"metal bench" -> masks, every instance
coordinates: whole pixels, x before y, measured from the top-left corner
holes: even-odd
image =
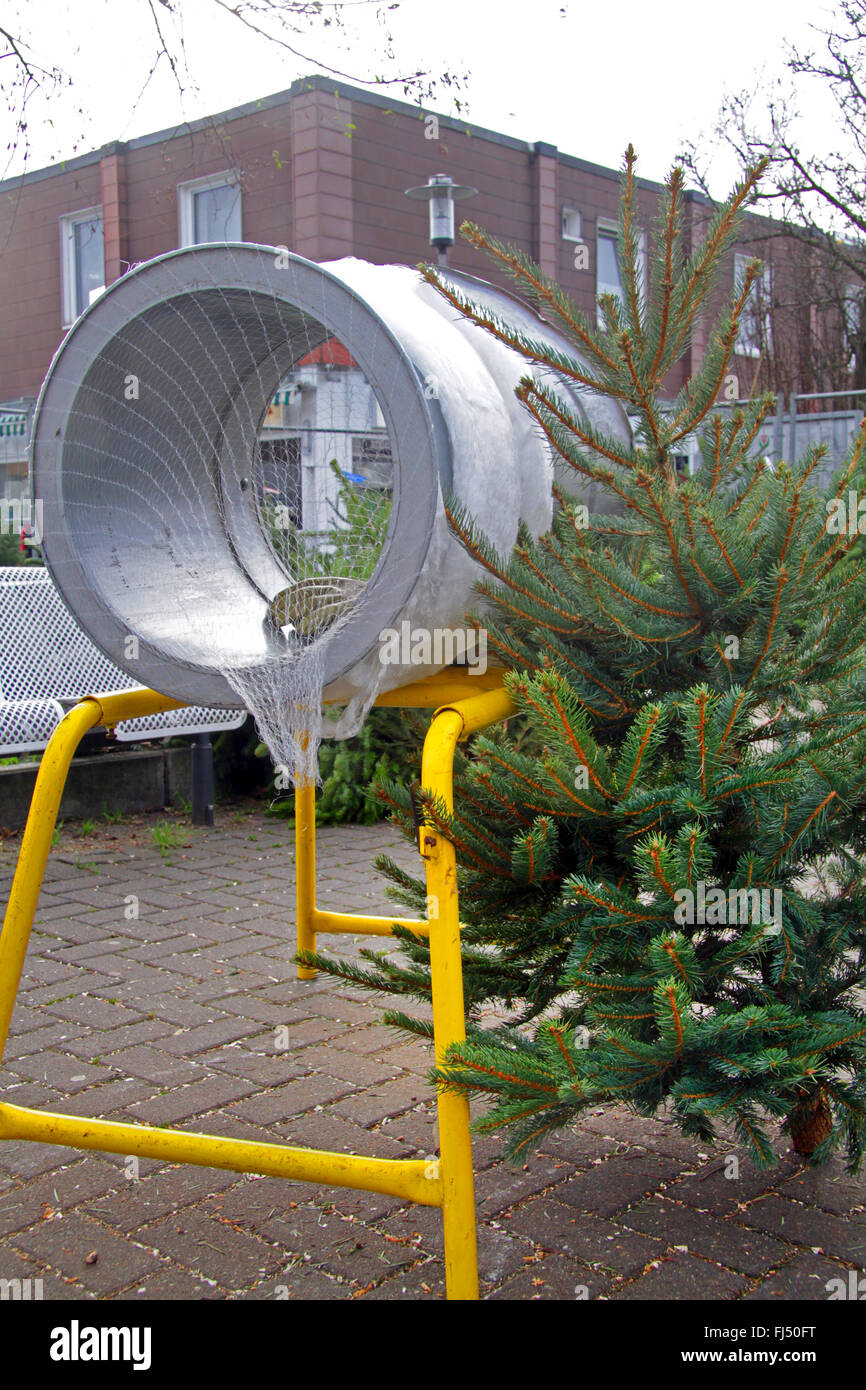
[[[74,621],[45,567],[0,567],[0,757],[43,750],[68,709],[84,697],[96,693],[121,693],[141,685],[104,656]],[[212,824],[213,784],[211,733],[239,728],[248,717],[245,711],[189,706],[122,721],[114,730],[118,741],[131,742],[182,736],[193,736],[193,821]]]

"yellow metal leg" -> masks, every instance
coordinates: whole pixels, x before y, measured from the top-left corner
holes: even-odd
[[[42,758],[0,936],[0,1060],[3,1053],[42,881],[70,762],[81,739],[88,730],[100,724],[112,725],[125,718],[181,707],[181,703],[150,691],[138,690],[119,695],[85,699],[66,715],[54,733]]]
[[[295,849],[296,871],[297,947],[299,952],[316,952],[315,916],[316,912],[316,854],[315,831],[315,785],[299,785],[295,788]],[[298,969],[298,978],[305,981],[316,977],[317,971],[300,963]]]
[[[33,795],[0,937],[0,1060],[3,1054],[49,851],[70,762],[81,737],[100,720],[101,711],[97,701],[84,701],[65,717],[44,754]]]
[[[420,849],[426,863],[436,1065],[444,1065],[449,1047],[465,1039],[465,1022],[455,846],[437,830],[420,828]],[[437,1099],[440,1141],[440,1174],[443,1185],[443,1220],[447,1297],[453,1300],[477,1300],[478,1296],[477,1247],[469,1103],[467,1097],[440,1087]],[[436,712],[423,747],[422,786],[437,794],[450,813],[453,809],[453,761],[457,742],[475,730],[513,713],[513,706],[505,691],[497,690],[474,696]]]

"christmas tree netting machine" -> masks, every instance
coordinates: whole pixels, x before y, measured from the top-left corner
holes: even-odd
[[[413,269],[346,260],[321,266],[274,247],[219,244],[175,252],[135,268],[90,305],[59,348],[40,396],[34,429],[33,490],[43,509],[44,558],[73,615],[102,651],[144,685],[190,704],[250,708],[275,761],[294,779],[315,779],[323,698],[344,705],[336,736],[354,733],[378,694],[423,678],[454,660],[479,663],[478,635],[465,627],[479,568],[450,531],[443,499],[455,496],[502,555],[512,550],[521,518],[536,535],[550,526],[555,465],[548,445],[513,395],[527,362],[462,316]],[[574,357],[574,350],[519,300],[481,281],[447,270],[454,286],[530,336]],[[611,437],[627,435],[626,418],[612,402],[575,391],[560,377],[556,387]]]

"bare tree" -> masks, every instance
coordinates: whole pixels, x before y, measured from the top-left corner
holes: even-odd
[[[401,8],[399,0],[206,0],[215,14],[226,15],[264,43],[282,50],[296,65],[296,76],[313,69],[356,84],[379,85],[420,103],[447,92],[458,115],[466,106],[462,96],[469,74],[446,70],[414,69],[404,71],[397,60],[391,28],[393,13]],[[72,103],[63,107],[66,145],[74,149],[83,137],[86,112],[74,103],[74,84],[60,54],[45,56],[45,15],[29,0],[5,0],[0,28],[0,60],[3,74],[2,93],[10,119],[10,134],[6,149],[6,171],[15,162],[26,165],[30,152],[30,118],[36,98],[72,97]],[[158,70],[168,67],[181,98],[196,91],[197,82],[183,37],[184,0],[127,0],[148,17],[152,37],[143,84],[129,106],[132,114]],[[361,10],[373,11],[380,33],[381,72],[343,70],[327,64],[316,50],[318,41],[327,30],[345,30],[348,39],[348,22]],[[75,136],[74,119],[81,118],[82,134]]]
[[[706,170],[714,153],[725,148],[746,168],[766,156],[769,162],[757,199],[774,221],[753,224],[750,232],[756,254],[771,256],[774,241],[800,242],[801,254],[790,258],[797,271],[793,302],[779,302],[774,290],[772,312],[790,332],[792,314],[798,315],[796,341],[777,339],[772,352],[779,368],[783,345],[791,362],[798,357],[803,365],[798,381],[812,378],[825,389],[866,385],[866,55],[866,0],[842,0],[824,29],[813,26],[817,42],[807,50],[786,44],[785,76],[778,79],[767,95],[746,90],[726,96],[713,130],[687,145],[680,157],[691,177],[709,194]],[[804,109],[814,100],[829,101],[834,111],[839,134],[834,150],[809,151]],[[787,370],[776,373],[775,389],[782,389]]]

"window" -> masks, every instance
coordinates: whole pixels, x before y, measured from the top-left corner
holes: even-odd
[[[69,327],[88,306],[105,288],[102,210],[98,207],[61,217],[61,277],[63,326]]]
[[[178,189],[179,201],[179,239],[181,247],[211,242],[242,241],[241,194],[239,176],[231,171],[180,185]]]
[[[563,206],[562,212],[561,233],[563,240],[578,241],[582,240],[581,225],[581,215],[578,210]]]
[[[772,347],[771,315],[772,297],[772,268],[765,263],[754,284],[741,314],[735,351],[741,355],[759,357],[764,350]],[[736,253],[734,259],[734,290],[739,293],[744,283],[749,257],[744,254]]]
[[[848,370],[853,371],[856,366],[857,356],[861,349],[863,286],[859,283],[847,284],[843,306],[845,342],[848,353]]]
[[[599,220],[597,225],[596,290],[597,297],[606,294],[613,294],[623,302],[624,294],[618,260],[617,229],[615,224]],[[638,277],[639,291],[643,292],[646,281],[646,238],[644,232],[638,232]],[[600,305],[598,311],[598,325],[603,328],[605,323]]]

